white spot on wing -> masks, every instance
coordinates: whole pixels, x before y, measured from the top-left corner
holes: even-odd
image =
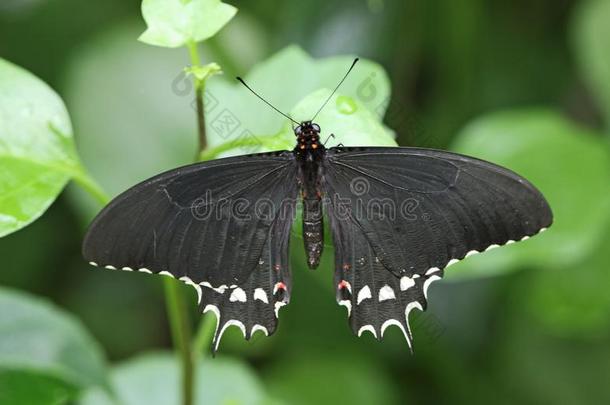
[[[411,301],[406,307],[405,312],[405,316],[408,332],[408,337],[412,336],[409,320],[409,315],[412,310],[416,308],[420,310],[420,311],[424,311],[421,305],[418,301]],[[410,339],[407,339],[410,349],[411,347],[411,343]]]
[[[282,301],[277,301],[279,302],[275,302],[274,306],[276,319],[277,318],[279,318],[279,310],[281,307],[286,305],[286,303]]]
[[[530,238],[530,236],[523,236],[525,237],[521,238],[521,241],[524,241]]]
[[[238,287],[231,292],[230,299],[229,297],[230,302],[237,302],[235,301],[242,302],[246,302],[247,300],[246,294],[244,290]]]
[[[214,335],[215,337],[218,330],[218,329],[220,321],[220,313],[219,309],[215,305],[209,304],[204,308],[203,313],[211,312],[215,315],[216,319],[216,325]],[[215,344],[215,348],[219,347],[217,346],[219,345]]]
[[[372,298],[371,292],[369,286],[365,286],[361,289],[360,290],[357,297],[357,303],[358,305],[364,300],[368,298]]]
[[[92,261],[88,263],[91,264],[89,265],[96,266],[97,268],[98,264],[95,262]]]
[[[472,250],[468,252],[465,256],[465,258],[472,256],[479,253],[477,250]]]
[[[262,301],[263,302],[268,304],[268,298],[266,292],[261,288],[256,288],[254,292],[254,297],[255,301],[257,299]]]
[[[154,273],[150,270],[146,268],[142,268],[138,269],[138,271],[144,273],[150,274]]]
[[[427,300],[427,291],[431,283],[437,280],[441,279],[442,278],[436,275],[432,275],[424,282],[423,289],[424,295]]]
[[[448,267],[460,261],[457,259],[451,259],[448,263],[446,267]]]
[[[488,247],[487,247],[485,251],[489,251],[499,247],[499,245],[497,244],[493,244],[491,245]]]
[[[122,270],[127,271],[132,271],[134,270],[130,267],[123,267]]]
[[[403,276],[400,280],[400,287],[401,291],[405,291],[415,285],[415,281],[411,278],[406,276]]]
[[[182,281],[188,285],[194,287],[197,293],[197,298],[199,304],[201,301],[202,295],[202,291],[200,286],[194,282],[187,276],[183,276],[178,280]]]
[[[267,328],[259,324],[255,324],[252,328],[251,332],[251,336],[253,336],[256,332],[260,330],[261,331],[266,335],[264,336],[269,336],[269,334]]]
[[[237,320],[230,320],[225,323],[216,339],[214,343],[215,347],[214,350],[216,351],[218,348],[222,336],[228,327],[233,325],[238,327],[241,330],[244,337],[246,336],[246,330],[245,326],[241,321]]]
[[[347,308],[348,314],[348,318],[351,314],[351,301],[347,300],[341,300],[340,302],[339,300],[339,305],[345,306]]]
[[[162,271],[158,273],[161,275],[168,276],[174,278],[174,275],[167,271]]]
[[[377,338],[377,335],[375,330],[373,326],[371,325],[364,325],[359,329],[357,334],[359,338],[364,332],[364,331],[368,331],[372,333],[375,338]]]
[[[431,267],[433,268],[428,269],[425,274],[425,275],[429,275],[436,272],[440,271],[440,269],[436,267]]]
[[[381,327],[381,337],[383,337],[385,331],[389,326],[394,325],[398,326],[401,330],[407,341],[408,343],[410,340],[407,333],[407,332],[404,328],[404,327],[398,320],[394,319],[389,319],[384,322]]]
[[[389,285],[384,285],[379,291],[379,302],[380,302],[391,299],[396,299],[394,291]]]
[[[108,269],[112,270],[116,270],[116,267],[115,267],[111,265],[106,265],[105,268]]]
[[[221,294],[223,294],[228,287],[225,285],[221,285],[217,287],[212,286],[209,282],[201,282],[200,285],[211,289]]]

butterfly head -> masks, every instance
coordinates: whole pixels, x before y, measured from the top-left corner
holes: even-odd
[[[319,125],[310,121],[304,121],[294,129],[294,132],[297,137],[311,137],[315,136],[318,138],[321,130]]]
[[[319,141],[320,131],[321,130],[318,124],[314,123],[311,121],[304,121],[294,129],[294,132],[298,143],[297,148],[301,150],[314,150],[318,149],[322,146]]]

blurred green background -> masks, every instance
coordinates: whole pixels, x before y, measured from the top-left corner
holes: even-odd
[[[385,144],[394,132],[398,145],[442,148],[478,156],[512,168],[535,183],[547,197],[556,215],[552,229],[533,239],[466,260],[449,269],[446,280],[433,284],[428,311],[412,315],[415,355],[411,355],[399,330],[391,329],[381,344],[367,334],[357,339],[349,330],[344,309],[336,304],[332,284],[332,250],[327,248],[322,265],[315,273],[305,269],[300,239],[292,240],[294,290],[291,303],[282,310],[277,334],[245,342],[236,328],[228,330],[216,359],[204,358],[197,379],[198,403],[372,404],[425,403],[533,403],[584,404],[610,403],[610,268],[610,0],[460,1],[440,0],[232,1],[239,13],[223,30],[200,46],[203,63],[218,62],[226,74],[209,79],[208,126],[211,147],[219,146],[245,129],[268,141],[262,147],[290,147],[283,121],[230,79],[245,74],[251,83],[282,110],[299,112],[319,88],[332,88],[355,54],[366,59],[342,89],[344,95],[321,121],[323,130],[336,133],[343,143]],[[177,404],[178,364],[169,353],[171,342],[160,277],[92,269],[80,257],[81,239],[89,220],[101,207],[78,187],[70,184],[40,220],[0,240],[0,403],[23,397],[23,403],[61,403],[77,394],[76,403],[104,404],[113,402],[96,384],[111,386],[118,404]],[[86,167],[112,196],[150,175],[192,161],[197,144],[192,86],[181,69],[189,63],[187,50],[153,47],[136,40],[146,27],[137,0],[1,0],[0,5],[0,57],[26,69],[53,87],[65,102],[71,116],[77,148]],[[215,116],[226,109],[242,125],[228,138],[213,129]],[[341,133],[341,114],[355,105],[361,110]],[[34,349],[22,356],[14,355],[14,348],[32,339]],[[197,321],[194,289],[183,287]],[[75,384],[74,372],[87,376]],[[366,131],[349,135],[364,124]],[[249,153],[236,147],[228,153]]]

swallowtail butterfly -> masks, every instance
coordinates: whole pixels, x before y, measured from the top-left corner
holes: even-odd
[[[321,128],[312,120],[297,122],[262,100],[295,123],[296,146],[293,150],[245,155],[198,163],[168,171],[140,183],[115,198],[93,221],[84,240],[83,256],[93,265],[107,268],[170,275],[196,288],[201,311],[215,313],[217,321],[212,350],[216,351],[226,328],[232,325],[239,327],[247,340],[258,330],[269,336],[277,329],[279,308],[289,303],[292,289],[289,256],[290,233],[298,203],[302,203],[303,240],[309,268],[317,268],[324,245],[323,210],[329,223],[335,250],[335,290],[338,303],[346,307],[351,328],[359,336],[367,330],[380,340],[389,325],[401,328],[410,348],[412,339],[408,316],[414,308],[424,312],[427,305],[427,291],[432,282],[441,278],[447,266],[473,254],[531,237],[552,225],[552,212],[541,193],[529,182],[512,171],[479,159],[439,150],[404,147],[326,147],[320,141]]]

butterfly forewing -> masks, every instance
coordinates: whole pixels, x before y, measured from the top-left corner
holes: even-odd
[[[274,313],[273,287],[269,285],[276,279],[288,286],[287,242],[297,194],[297,168],[294,155],[288,151],[223,159],[187,166],[158,175],[130,189],[112,201],[95,219],[86,235],[83,247],[84,257],[90,262],[102,267],[167,274],[194,286],[198,290],[200,302],[214,305],[222,320],[237,320],[250,327],[257,324],[272,332],[274,326],[267,315],[269,311],[261,311],[259,320],[253,312],[242,314],[229,306],[240,304],[243,297],[239,287],[250,302],[257,302],[252,295],[259,286],[267,296],[267,304]],[[276,274],[272,275],[265,265],[278,264]],[[220,301],[218,295],[228,298]],[[259,272],[252,277],[255,268]]]

